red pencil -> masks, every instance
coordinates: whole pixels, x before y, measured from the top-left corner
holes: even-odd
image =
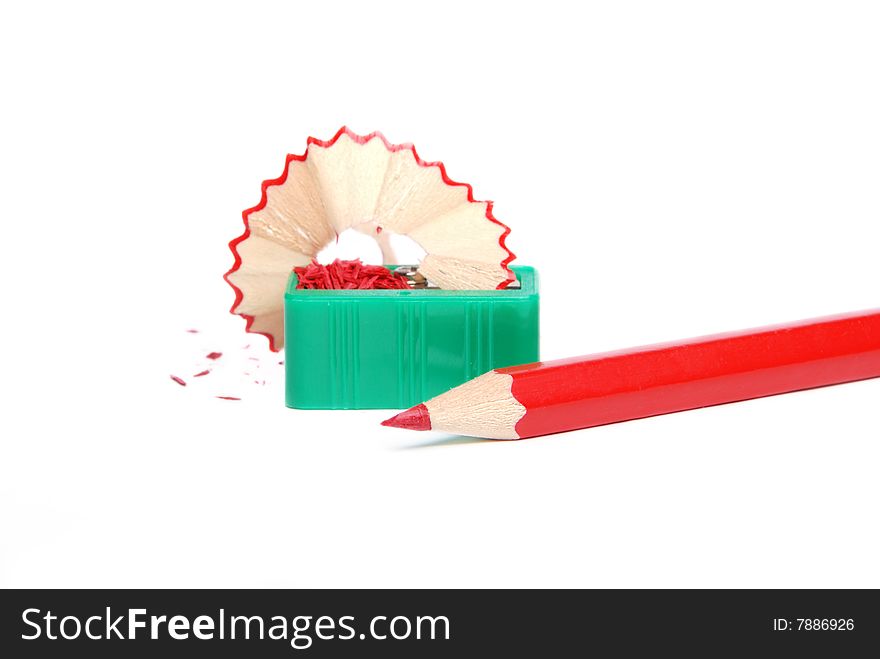
[[[383,425],[418,430],[432,430],[493,439],[518,439],[577,429],[880,376],[880,309],[860,312],[562,360],[496,369],[384,421]]]

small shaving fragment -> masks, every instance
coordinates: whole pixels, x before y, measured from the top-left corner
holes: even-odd
[[[167,372],[174,385],[184,388],[182,395],[213,398],[224,400],[247,401],[255,395],[265,397],[265,389],[278,383],[279,377],[283,378],[283,367],[275,364],[279,361],[279,356],[269,351],[267,347],[239,343],[237,338],[226,337],[209,327],[190,325],[190,329],[199,326],[200,330],[190,330],[185,326],[180,330],[183,336],[181,357],[184,361],[170,367]],[[187,377],[179,377],[179,373],[187,373]]]

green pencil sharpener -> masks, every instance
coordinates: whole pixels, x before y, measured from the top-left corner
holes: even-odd
[[[537,274],[530,266],[511,267],[520,287],[501,290],[444,290],[433,288],[415,288],[407,290],[325,290],[297,289],[298,279],[293,272],[288,281],[284,302],[286,406],[301,409],[365,409],[408,408],[490,370],[539,360],[539,298]]]

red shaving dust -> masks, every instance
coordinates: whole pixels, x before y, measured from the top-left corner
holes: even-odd
[[[241,367],[238,350],[230,348],[226,352],[214,351],[203,353],[209,345],[204,345],[198,349],[198,354],[205,355],[198,361],[203,361],[199,365],[186,371],[190,373],[198,369],[202,369],[190,376],[193,380],[188,382],[194,386],[193,392],[198,392],[205,382],[210,387],[219,374],[222,380],[224,374],[236,374]],[[257,385],[263,387],[267,386],[266,370],[260,357],[249,354],[245,354],[248,371],[244,371],[249,386]],[[187,387],[189,383],[178,375],[170,374],[170,379],[179,386]],[[242,397],[231,395],[213,395],[212,397],[223,400],[242,401]],[[201,334],[200,330],[193,328],[183,330],[189,334]],[[196,381],[195,378],[202,378],[212,373],[216,376],[206,381],[202,380]],[[214,386],[211,394],[215,394],[218,389],[222,392],[226,385]],[[246,344],[241,350],[248,351],[252,345]],[[223,355],[227,355],[223,362],[217,362]],[[204,364],[204,359],[211,360],[212,364]],[[272,355],[271,362],[277,361],[277,356]],[[235,389],[231,391],[226,389],[228,393],[238,393]],[[277,365],[282,365],[284,360],[280,360]],[[249,384],[252,379],[253,385]]]
[[[407,278],[392,272],[383,266],[365,265],[358,259],[347,261],[336,259],[333,263],[326,265],[320,264],[313,260],[308,266],[293,268],[299,279],[297,288],[302,289],[338,290],[395,289],[409,289]]]

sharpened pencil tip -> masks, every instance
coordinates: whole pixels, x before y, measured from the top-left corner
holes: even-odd
[[[382,422],[383,426],[402,428],[412,430],[423,431],[431,429],[431,421],[429,412],[427,408],[424,404],[419,404],[392,417]]]

